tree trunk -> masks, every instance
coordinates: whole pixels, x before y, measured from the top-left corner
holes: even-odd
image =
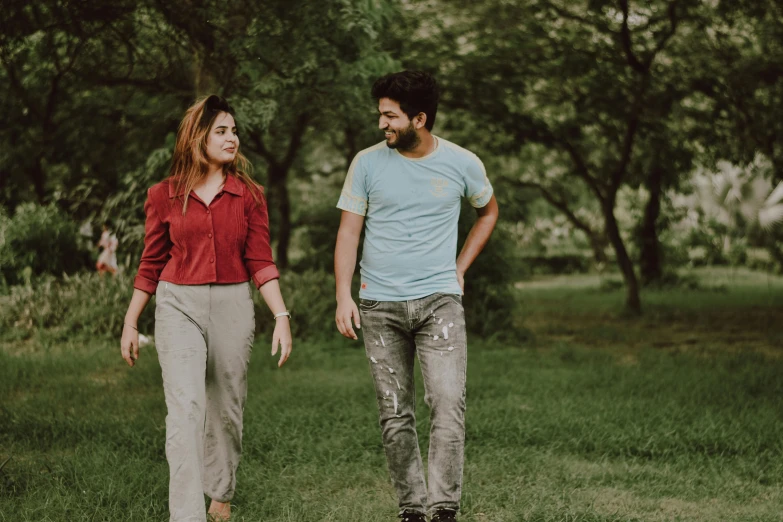
[[[597,265],[607,265],[608,259],[605,251],[606,243],[605,237],[601,234],[592,232],[588,233],[586,232],[593,252],[594,260]]]
[[[657,221],[660,216],[663,172],[659,165],[654,165],[647,179],[646,187],[649,193],[649,198],[646,205],[644,215],[639,230],[640,258],[640,277],[642,285],[646,286],[650,284],[661,280],[663,276],[657,226]]]
[[[284,269],[288,267],[288,252],[290,243],[291,231],[291,215],[290,200],[287,185],[287,170],[279,169],[275,169],[270,172],[269,181],[272,194],[272,202],[279,218],[277,234],[277,248],[276,263],[278,267]]]
[[[30,172],[33,185],[39,204],[43,204],[46,196],[46,184],[44,168],[40,159],[37,159],[33,165]]]
[[[613,202],[607,202],[604,209],[606,232],[607,236],[615,251],[617,262],[623,276],[626,288],[626,309],[636,315],[641,314],[641,306],[638,281],[635,273],[633,264],[624,245],[614,213]]]
[[[198,47],[194,54],[194,91],[197,98],[211,94],[215,94],[219,89],[217,80],[214,74],[214,67],[210,62],[207,50]]]
[[[773,233],[767,233],[765,240],[765,245],[770,256],[777,266],[778,274],[783,270],[783,245],[778,240]]]

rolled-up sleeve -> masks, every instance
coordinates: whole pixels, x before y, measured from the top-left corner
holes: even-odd
[[[151,191],[148,191],[148,196],[144,206],[146,217],[144,247],[138,271],[134,281],[134,287],[150,294],[155,293],[161,274],[171,256],[172,243],[169,235],[168,226],[159,216],[152,199]]]
[[[273,260],[270,238],[268,212],[265,198],[261,195],[259,205],[251,196],[249,215],[244,258],[244,263],[256,286],[258,288],[269,281],[280,277],[278,270]]]
[[[367,215],[368,203],[368,197],[366,181],[366,169],[360,152],[352,161],[348,171],[340,197],[338,201],[337,208],[356,214],[363,216]]]
[[[483,163],[476,155],[471,154],[467,161],[467,167],[465,170],[465,195],[469,200],[471,205],[475,208],[482,208],[488,204],[493,194],[493,188],[487,176]]]

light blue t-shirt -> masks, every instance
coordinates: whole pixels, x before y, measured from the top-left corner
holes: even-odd
[[[382,301],[400,301],[421,298],[438,292],[457,294],[461,293],[456,274],[456,249],[461,197],[467,197],[474,208],[481,208],[488,204],[493,192],[482,162],[474,153],[436,136],[437,149],[423,158],[409,159],[383,142],[358,153],[351,164],[337,207],[343,210],[365,216],[366,229],[361,267],[361,298]]]

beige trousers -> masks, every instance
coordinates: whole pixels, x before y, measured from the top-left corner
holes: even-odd
[[[165,397],[168,413],[166,419],[166,456],[170,467],[169,508],[171,522],[202,522],[206,521],[204,494],[217,501],[225,502],[231,499],[235,489],[237,468],[241,454],[243,411],[247,393],[247,371],[255,329],[254,310],[249,283],[222,285],[178,285],[161,281],[156,292],[155,341],[162,372]]]

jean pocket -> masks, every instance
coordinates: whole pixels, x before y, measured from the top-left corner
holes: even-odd
[[[464,305],[463,304],[462,300],[462,296],[458,294],[444,293],[439,294],[440,298],[449,300],[460,306]]]
[[[372,310],[376,308],[380,305],[380,301],[364,299],[359,298],[359,308],[364,311],[368,311]]]

